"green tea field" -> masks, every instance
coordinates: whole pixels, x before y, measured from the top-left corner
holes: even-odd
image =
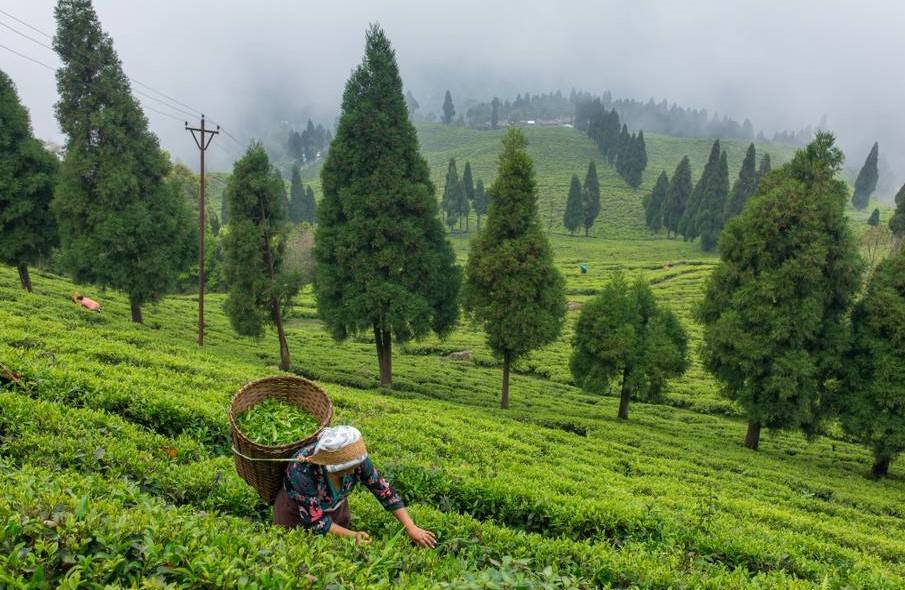
[[[370,338],[334,343],[316,318],[311,291],[305,291],[292,312],[288,335],[294,372],[319,380],[337,405],[334,423],[352,423],[365,433],[374,463],[394,482],[420,524],[438,533],[436,551],[413,549],[390,516],[363,491],[352,496],[354,528],[372,533],[372,546],[271,527],[270,510],[235,473],[228,440],[227,401],[243,383],[277,372],[278,348],[273,334],[257,342],[236,336],[221,310],[222,296],[210,297],[206,346],[200,351],[195,344],[195,298],[170,297],[145,311],[145,326],[130,323],[128,301],[118,292],[97,293],[104,307],[98,315],[76,307],[68,298],[74,288],[92,294],[91,288],[34,270],[35,293],[21,291],[13,268],[0,267],[0,361],[8,370],[0,394],[0,587],[102,587],[106,586],[286,588],[901,588],[905,583],[905,497],[899,465],[885,482],[866,478],[871,456],[862,447],[829,437],[809,441],[793,433],[767,435],[756,453],[742,447],[744,424],[696,362],[687,376],[670,383],[661,404],[633,403],[629,421],[616,420],[616,397],[584,393],[569,384],[569,339],[577,311],[570,311],[564,336],[516,366],[510,411],[497,409],[501,373],[478,331],[464,323],[447,339],[411,343],[394,352],[394,389],[378,390],[376,360]],[[567,279],[568,299],[578,305],[599,289],[615,269],[647,276],[659,298],[677,312],[692,336],[693,358],[701,335],[690,314],[716,261],[693,244],[659,239],[612,240],[554,237],[557,264]],[[466,238],[453,240],[460,259],[468,253]],[[470,351],[463,361],[445,358],[450,352]]]

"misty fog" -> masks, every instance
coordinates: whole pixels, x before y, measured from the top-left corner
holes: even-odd
[[[860,166],[875,139],[898,184],[905,180],[905,122],[900,109],[905,85],[905,6],[895,0],[867,2],[822,0],[721,2],[716,0],[678,3],[625,1],[453,3],[348,1],[327,3],[262,0],[254,2],[95,0],[95,7],[129,75],[201,111],[225,127],[239,142],[224,137],[211,154],[215,168],[226,168],[250,137],[258,137],[282,121],[301,126],[309,117],[331,127],[337,116],[344,82],[361,57],[367,23],[380,21],[394,44],[405,83],[426,110],[437,110],[447,87],[457,101],[512,98],[518,93],[578,89],[597,94],[609,89],[616,98],[659,99],[752,121],[756,130],[772,131],[816,125],[823,115],[845,149],[849,166]],[[53,114],[56,91],[53,72],[0,48],[0,67],[14,79],[38,137],[63,142]],[[180,159],[194,165],[198,153],[180,121],[149,110],[155,108],[181,119],[187,116],[139,96],[162,145]],[[54,34],[53,0],[4,0],[1,8],[45,33]],[[60,64],[52,52],[0,26],[0,44],[52,66]],[[50,40],[0,14],[0,20],[48,44]]]

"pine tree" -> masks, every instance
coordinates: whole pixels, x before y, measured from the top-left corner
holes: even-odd
[[[465,229],[467,233],[469,230],[469,212],[474,200],[475,190],[470,163],[467,160],[465,166],[463,173],[462,180],[462,188],[464,193],[465,203]]]
[[[632,145],[633,137],[628,131],[627,125],[623,124],[620,132],[617,138],[614,150],[615,154],[613,162],[618,174],[624,178],[625,176],[632,150]]]
[[[477,228],[479,232],[481,228],[481,217],[487,214],[490,200],[488,195],[485,190],[483,180],[479,179],[478,178],[475,189],[474,208],[477,219]]]
[[[442,115],[442,122],[447,125],[449,125],[453,122],[456,113],[450,92],[448,89],[445,94],[444,101],[442,107],[443,112]]]
[[[592,160],[589,164],[582,190],[583,204],[582,208],[584,215],[583,223],[585,230],[585,237],[589,236],[589,231],[599,215],[601,206],[599,183],[595,164]]]
[[[58,165],[57,160],[33,136],[28,113],[21,103],[12,80],[0,69],[0,262],[17,267],[22,287],[28,292],[32,291],[29,267],[48,255],[57,242],[57,230],[50,206]]]
[[[856,244],[845,216],[846,184],[836,178],[843,158],[831,134],[820,132],[808,147],[798,151],[791,161],[769,175],[741,214],[728,223],[721,240],[721,262],[709,279],[705,299],[697,314],[704,327],[703,362],[722,384],[723,394],[739,403],[749,418],[746,446],[757,449],[761,428],[817,430],[827,410],[828,390],[839,379],[840,357],[845,346],[847,317],[861,282],[861,264]]]
[[[855,208],[859,210],[865,209],[868,205],[871,194],[875,191],[879,177],[878,168],[878,145],[875,141],[856,179],[852,203]]]
[[[541,228],[537,207],[537,188],[533,164],[526,150],[527,142],[519,129],[511,128],[503,139],[503,151],[499,158],[497,179],[489,190],[493,197],[484,230],[473,240],[467,264],[467,278],[463,291],[464,308],[486,333],[487,342],[496,357],[503,359],[502,409],[509,406],[509,374],[512,363],[529,352],[556,340],[561,332],[566,308],[564,280],[555,267],[551,248]]]
[[[630,400],[634,398],[649,401],[657,401],[668,378],[682,375],[688,368],[688,338],[678,319],[672,311],[660,308],[648,283],[639,278],[633,285],[628,285],[621,274],[617,274],[601,293],[583,306],[573,337],[570,368],[576,384],[587,391],[600,392],[606,391],[614,380],[619,379],[621,388],[618,418],[627,420]]]
[[[133,322],[143,322],[141,305],[174,287],[180,274],[188,270],[196,255],[197,225],[176,185],[168,181],[170,162],[148,127],[148,122],[131,90],[109,36],[102,31],[90,0],[60,0],[54,10],[58,26],[54,46],[63,64],[56,74],[60,98],[55,110],[61,130],[66,134],[66,154],[52,207],[58,223],[63,265],[71,270],[76,280],[125,291],[129,298]]]
[[[460,210],[461,193],[463,192],[461,181],[459,179],[455,159],[451,158],[449,162],[448,167],[441,204],[445,217],[446,223],[451,231],[456,224],[460,222],[459,214]]]
[[[700,234],[702,250],[709,252],[716,248],[724,223],[724,216],[729,188],[729,177],[726,151],[721,153],[718,166],[704,188],[697,218],[695,222],[696,231]]]
[[[756,191],[758,182],[758,173],[756,169],[756,153],[754,143],[749,145],[737,179],[734,184],[729,198],[726,203],[724,214],[724,222],[738,215],[743,210],[745,205],[750,197]]]
[[[770,153],[764,153],[762,157],[759,165],[758,172],[757,176],[759,181],[764,177],[771,172],[772,168]]]
[[[642,130],[632,137],[627,152],[627,160],[624,164],[623,175],[626,182],[630,187],[637,189],[641,184],[643,177],[643,173],[647,165],[646,145],[644,139]]]
[[[880,221],[880,212],[878,208],[875,208],[869,218],[867,224],[873,227],[879,226]]]
[[[299,166],[295,165],[292,169],[290,191],[290,196],[288,210],[288,218],[291,223],[297,224],[303,221],[305,216],[305,188],[301,181],[300,170]]]
[[[283,323],[283,316],[299,290],[298,277],[282,272],[282,264],[289,227],[287,213],[284,207],[285,185],[278,172],[271,165],[262,144],[253,144],[236,164],[223,197],[228,200],[231,219],[229,232],[223,237],[224,277],[229,291],[223,307],[233,327],[240,335],[259,338],[264,334],[265,326],[272,325],[277,331],[280,349],[280,369],[289,370],[291,363]]]
[[[838,407],[843,428],[848,435],[868,446],[874,455],[873,477],[886,477],[891,461],[905,449],[905,251],[893,255],[879,264],[873,273],[865,295],[853,310],[851,345],[845,359],[845,376],[839,389]]]
[[[582,187],[579,179],[577,175],[573,174],[564,214],[563,223],[565,228],[573,235],[577,229],[583,225],[584,221],[584,213]]]
[[[498,98],[494,97],[491,102],[491,116],[490,123],[492,129],[497,129],[499,120],[499,110],[500,102]]]
[[[676,237],[679,233],[680,223],[683,218],[691,195],[693,191],[691,170],[688,156],[684,156],[678,165],[671,179],[663,209],[663,224],[667,231],[667,237],[671,234]]]
[[[658,231],[663,227],[665,214],[664,210],[669,189],[669,180],[665,171],[662,171],[658,178],[654,187],[650,194],[645,196],[644,203],[646,224],[649,229],[653,231]]]
[[[409,118],[412,121],[415,117],[415,113],[420,109],[420,105],[410,90],[408,90],[405,95],[405,100]]]
[[[895,196],[896,209],[889,222],[889,226],[897,240],[901,241],[905,236],[905,185],[904,183]]]
[[[715,178],[718,173],[721,151],[719,140],[714,140],[709,157],[702,174],[692,192],[682,219],[679,225],[679,231],[687,241],[696,239],[700,234],[697,225],[701,204],[709,187],[713,186]]]
[[[382,386],[392,386],[392,340],[401,343],[426,336],[430,330],[443,337],[451,331],[458,318],[458,295],[461,273],[438,216],[437,202],[427,163],[419,153],[416,129],[407,118],[400,77],[393,49],[383,30],[375,25],[368,30],[364,60],[347,82],[338,128],[321,173],[322,195],[317,207],[318,227],[315,238],[315,267],[314,287],[319,314],[336,340],[373,329]]]
[[[316,224],[316,201],[314,192],[312,187],[309,185],[306,189],[303,204],[304,202],[302,221],[312,224]]]

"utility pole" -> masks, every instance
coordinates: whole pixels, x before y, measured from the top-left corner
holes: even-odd
[[[199,265],[198,324],[198,345],[203,347],[204,339],[204,304],[205,282],[205,256],[204,239],[206,227],[205,192],[206,183],[205,172],[205,153],[215,135],[219,133],[219,124],[214,131],[206,128],[205,117],[202,113],[200,128],[191,128],[186,121],[184,129],[190,131],[200,152],[200,187],[199,210]]]

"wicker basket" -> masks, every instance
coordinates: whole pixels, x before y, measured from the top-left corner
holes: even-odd
[[[230,403],[229,416],[232,443],[237,472],[250,485],[254,488],[265,502],[272,504],[282,484],[287,461],[301,447],[315,440],[320,431],[330,423],[333,413],[333,405],[325,391],[315,383],[303,378],[292,376],[275,376],[248,383],[237,392]],[[268,398],[280,400],[300,407],[315,417],[319,423],[318,430],[305,439],[281,446],[269,446],[257,444],[246,437],[237,427],[237,418],[256,404]]]

